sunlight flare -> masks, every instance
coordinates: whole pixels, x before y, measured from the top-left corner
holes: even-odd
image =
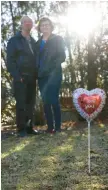
[[[83,5],[79,5],[75,8],[68,8],[67,15],[68,16],[61,16],[60,15],[59,20],[61,24],[66,26],[66,28],[68,28],[69,33],[77,33],[79,35],[84,36],[88,36],[89,33],[98,27],[101,20],[101,16],[99,7],[98,7],[95,9],[91,8],[93,7],[88,7],[87,5],[81,4]]]

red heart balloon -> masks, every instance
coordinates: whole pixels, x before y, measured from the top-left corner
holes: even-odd
[[[100,104],[102,100],[100,95],[96,94],[91,95],[81,94],[78,99],[78,102],[81,107],[85,112],[89,114],[89,115],[95,111],[96,111]]]
[[[90,91],[87,90],[82,88],[78,88],[80,89],[76,89],[73,93],[73,102],[77,110],[81,115],[83,117],[88,121],[89,121],[93,120],[102,109],[105,103],[106,96],[105,92],[101,89],[97,88]]]

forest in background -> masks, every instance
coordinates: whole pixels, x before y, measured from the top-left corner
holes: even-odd
[[[2,122],[9,123],[15,123],[15,99],[13,98],[12,83],[12,79],[7,71],[6,66],[6,48],[9,38],[16,34],[16,33],[20,28],[20,21],[21,17],[25,15],[29,15],[33,19],[34,23],[34,28],[31,34],[37,40],[40,36],[35,29],[37,23],[42,16],[47,16],[53,20],[55,27],[54,33],[60,34],[64,38],[65,44],[66,56],[66,60],[63,66],[63,76],[62,87],[60,93],[60,97],[67,99],[66,98],[72,97],[72,93],[75,89],[80,87],[85,88],[89,90],[93,89],[97,87],[104,89],[108,97],[108,2],[94,2],[90,1],[85,3],[74,1],[54,1],[56,2],[50,1],[51,2],[45,1],[2,1],[1,4],[1,104]],[[88,36],[80,34],[80,30],[82,31],[86,30],[85,25],[89,23],[88,19],[87,23],[83,24],[83,19],[78,31],[71,30],[74,26],[78,24],[78,19],[72,19],[70,14],[68,14],[69,10],[77,10],[77,6],[81,7],[83,6],[89,7],[95,11],[99,9],[100,18],[98,26],[89,31]],[[42,104],[37,85],[36,102],[36,106],[35,106],[38,116],[41,114]],[[79,17],[81,16],[79,11]],[[89,17],[93,15],[89,15]]]

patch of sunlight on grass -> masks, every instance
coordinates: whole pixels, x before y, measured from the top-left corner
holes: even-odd
[[[12,153],[20,151],[24,148],[26,147],[24,146],[26,146],[31,142],[29,141],[25,141],[23,142],[22,142],[14,148],[10,149],[9,151],[2,154],[1,157],[2,159],[8,156]]]
[[[102,189],[107,188],[105,187],[107,186],[97,183],[99,184],[92,184],[92,187],[98,189]],[[108,189],[106,189],[106,190],[107,190]]]
[[[56,169],[54,172],[54,169],[55,167],[51,165],[51,168],[48,164],[46,168],[46,166],[41,167],[39,173],[39,177],[42,177],[44,180],[47,176],[48,178],[53,177],[56,173]],[[37,176],[36,177],[37,179]]]
[[[105,125],[101,123],[99,124],[98,124],[100,128],[104,128],[105,126]]]
[[[84,166],[84,162],[79,161],[79,162],[76,163],[78,167]]]
[[[24,189],[31,190],[35,190],[39,189],[40,185],[40,183],[39,182],[35,182],[35,183],[28,181],[30,182],[27,182],[23,184],[18,184],[17,187],[18,190],[26,190]]]
[[[49,161],[47,162],[52,162],[52,163],[57,161],[57,159],[56,158],[52,156],[49,156],[45,159],[43,159]]]
[[[66,143],[63,147],[63,145],[55,148],[55,149],[52,150],[52,152],[56,152],[59,153],[57,152],[61,153],[67,151],[72,151],[73,150],[73,146],[72,145],[68,145]]]
[[[44,166],[49,166],[50,165],[51,166],[55,164],[56,162],[57,164],[57,160],[58,161],[56,157],[52,156],[48,156],[46,157],[41,160],[41,164],[44,164]]]
[[[100,120],[98,120],[97,125],[98,123],[98,127],[103,128],[105,127],[105,124]]]
[[[9,156],[10,153],[8,152],[9,153],[4,153],[1,155],[1,159],[5,158],[5,157]]]

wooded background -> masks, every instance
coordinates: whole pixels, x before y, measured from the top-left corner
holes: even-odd
[[[108,2],[102,1],[104,2],[86,2],[85,5],[93,8],[94,11],[97,7],[101,10],[100,14],[100,18],[99,26],[90,32],[89,33],[88,38],[80,35],[76,32],[70,32],[65,22],[60,22],[58,18],[62,16],[66,17],[69,8],[75,8],[83,2],[70,1],[72,2],[64,1],[49,1],[51,2],[43,1],[2,1],[1,4],[1,104],[2,122],[7,123],[15,123],[15,100],[13,96],[12,85],[12,79],[7,71],[6,66],[6,48],[9,38],[16,34],[16,33],[20,28],[20,20],[22,16],[27,15],[31,17],[34,21],[34,27],[42,16],[47,16],[53,20],[55,26],[55,30],[54,32],[63,36],[65,43],[66,55],[67,55],[66,59],[65,68],[63,65],[63,76],[62,87],[60,91],[60,98],[62,109],[69,109],[74,110],[72,103],[72,93],[75,89],[80,87],[85,88],[89,90],[93,89],[97,87],[104,89],[108,97]],[[43,119],[41,117],[43,112],[41,99],[37,85],[36,100],[35,112],[36,120],[36,124]],[[108,117],[108,105],[107,100],[104,110],[104,117]],[[35,29],[32,32],[33,37],[37,40],[40,36]],[[73,24],[69,18],[69,21],[72,28]],[[73,22],[77,22],[76,20]]]

